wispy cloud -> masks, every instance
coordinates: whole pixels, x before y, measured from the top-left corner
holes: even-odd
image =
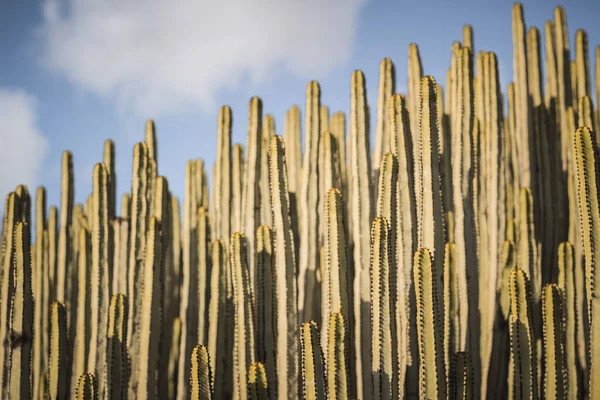
[[[321,75],[348,60],[356,30],[358,13],[365,0],[180,0],[111,0],[99,2],[92,0],[47,0],[44,6],[44,22],[41,29],[45,62],[80,87],[97,94],[117,97],[120,103],[146,114],[170,112],[185,106],[211,106],[218,90],[263,81],[278,66],[304,79]]]
[[[47,140],[37,125],[36,110],[36,101],[34,97],[22,90],[0,88],[0,195],[2,199],[19,184],[25,184],[29,186],[30,193],[33,194],[35,189],[33,185],[38,183],[38,175],[47,151]]]

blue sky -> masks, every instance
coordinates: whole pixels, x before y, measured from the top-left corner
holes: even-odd
[[[74,153],[77,201],[84,201],[90,192],[93,164],[102,160],[103,141],[110,137],[116,142],[118,195],[130,190],[132,145],[143,139],[145,119],[155,118],[159,145],[159,173],[168,177],[172,193],[183,196],[185,160],[201,157],[211,166],[215,158],[217,113],[220,105],[231,105],[234,115],[233,142],[245,143],[248,99],[255,94],[263,99],[264,112],[275,115],[278,135],[282,133],[284,112],[293,104],[304,106],[305,85],[313,78],[321,82],[322,100],[332,112],[349,109],[350,75],[357,68],[366,73],[370,105],[376,106],[379,61],[390,56],[396,67],[397,91],[405,93],[408,44],[418,43],[425,72],[444,82],[452,42],[461,39],[462,25],[469,22],[474,28],[475,51],[494,50],[499,58],[503,88],[512,77],[511,1],[420,1],[416,2],[377,0],[222,0],[213,2],[198,0],[108,0],[100,2],[92,0],[5,0],[0,7],[0,174],[0,194],[2,198],[19,183],[26,183],[32,192],[40,183],[48,188],[48,204],[59,204],[60,154],[67,148]],[[577,28],[587,29],[592,68],[596,45],[600,44],[600,1],[565,1],[571,43]],[[524,1],[526,25],[542,29],[545,21],[553,18],[555,3],[548,1]]]

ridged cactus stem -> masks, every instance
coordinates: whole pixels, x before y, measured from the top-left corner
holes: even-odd
[[[457,254],[455,243],[447,243],[445,250],[443,289],[444,323],[444,358],[447,368],[447,372],[450,373],[450,368],[453,355],[459,346],[458,339],[459,327],[460,327],[458,319],[459,301],[465,294],[459,290],[456,258]]]
[[[96,164],[93,176],[93,207],[91,241],[92,258],[91,269],[91,288],[90,292],[92,308],[91,313],[91,329],[88,365],[88,371],[96,371],[95,376],[100,376],[104,371],[106,359],[106,337],[108,317],[106,310],[110,302],[109,275],[109,261],[110,226],[108,222],[108,178],[106,169],[103,164]],[[98,392],[102,393],[103,383],[98,381]]]
[[[62,157],[61,196],[60,219],[58,249],[57,271],[56,282],[56,300],[63,302],[69,306],[70,302],[68,288],[70,282],[72,281],[71,276],[71,233],[72,213],[74,197],[74,189],[73,158],[71,152],[65,151]]]
[[[372,392],[370,369],[371,362],[370,313],[370,268],[369,251],[370,247],[369,234],[373,211],[371,182],[371,163],[369,155],[370,143],[369,136],[366,93],[366,81],[362,71],[356,71],[352,74],[351,85],[350,139],[350,176],[352,181],[350,185],[352,218],[352,236],[354,243],[354,319],[355,323],[354,334],[354,340],[355,370],[353,374],[356,378],[356,398],[363,398]]]
[[[92,275],[91,266],[91,253],[90,234],[85,228],[81,228],[79,234],[78,272],[77,281],[77,315],[73,348],[72,363],[72,376],[71,374],[72,396],[76,393],[78,382],[78,378],[88,370],[88,358],[91,344],[91,323],[90,325],[88,319],[92,312],[93,304],[91,300]]]
[[[574,149],[577,177],[577,191],[579,215],[585,258],[586,289],[588,305],[588,316],[590,324],[589,343],[589,392],[592,399],[600,398],[600,378],[598,372],[600,356],[600,344],[592,340],[600,328],[600,290],[596,289],[600,282],[600,269],[596,265],[596,253],[600,246],[600,206],[598,186],[598,150],[593,132],[588,127],[578,128],[574,136]]]
[[[262,144],[261,138],[262,126],[262,101],[257,97],[253,97],[249,102],[248,130],[246,148],[246,159],[244,177],[244,184],[242,196],[242,211],[243,231],[245,234],[250,248],[254,248],[256,231],[260,224],[260,198],[259,183],[261,167],[260,159]],[[250,273],[254,276],[254,260],[250,259]]]
[[[211,369],[217,378],[215,384],[215,398],[222,398],[229,382],[226,378],[226,349],[225,347],[227,331],[226,299],[227,293],[227,268],[228,262],[224,242],[219,239],[211,244],[211,251],[212,269],[210,287],[210,291],[208,343],[208,350],[209,354],[214,354],[211,358]],[[179,393],[182,388],[178,388]]]
[[[389,100],[395,91],[395,75],[394,66],[390,58],[385,58],[380,62],[379,75],[379,88],[377,106],[377,121],[375,139],[375,148],[373,154],[372,163],[378,168],[384,155],[391,151],[391,138],[389,126],[388,109]]]
[[[289,209],[290,211],[284,146],[282,137],[276,136],[271,139],[269,163],[270,177],[271,200],[273,212],[273,224],[275,263],[274,274],[276,306],[275,310],[276,328],[277,335],[276,340],[277,391],[274,397],[292,399],[297,398],[299,341],[297,320],[298,288],[299,282],[296,281],[297,272],[293,237]]]
[[[249,368],[248,375],[248,380],[249,396],[251,400],[269,400],[269,383],[267,374],[266,369],[264,364],[260,362],[256,362],[251,364]]]
[[[349,398],[349,375],[347,359],[347,341],[346,336],[347,328],[344,322],[344,316],[340,313],[334,313],[330,315],[329,324],[329,334],[327,348],[327,389],[330,400],[340,400]]]
[[[559,288],[554,284],[548,284],[543,288],[542,297],[543,334],[544,356],[544,397],[547,399],[561,399],[566,398],[567,392],[567,378],[564,361],[565,361],[564,345],[563,318],[563,306],[562,297]]]
[[[14,227],[14,241],[13,245],[14,263],[13,269],[14,289],[10,310],[11,321],[9,333],[7,337],[10,350],[9,360],[10,372],[10,382],[8,398],[18,398],[23,399],[31,397],[31,362],[33,338],[33,306],[32,277],[30,253],[30,235],[29,228],[26,222],[18,221]]]
[[[419,348],[420,370],[420,398],[442,399],[446,397],[446,367],[444,361],[442,322],[439,315],[439,300],[436,286],[437,282],[434,267],[434,261],[428,248],[422,248],[415,253],[414,265],[415,296],[417,300],[417,325]]]
[[[214,225],[215,237],[224,239],[228,239],[230,235],[230,229],[232,190],[231,170],[232,168],[232,150],[231,146],[232,124],[232,115],[231,108],[227,106],[223,106],[219,112],[217,142],[218,140],[215,170],[215,180],[213,186],[215,200],[213,209],[214,215]]]
[[[295,193],[299,198],[301,181],[299,177],[302,177],[302,158],[301,135],[301,121],[300,123],[301,113],[300,109],[296,104],[287,111],[284,122],[284,135],[287,157],[286,157],[289,176],[289,187],[290,193]]]
[[[161,321],[160,308],[161,263],[160,226],[157,218],[153,217],[149,220],[146,247],[146,254],[142,273],[143,283],[140,287],[142,300],[140,313],[141,317],[139,329],[139,337],[137,355],[137,360],[132,357],[132,361],[138,361],[132,363],[132,381],[133,393],[129,393],[131,398],[157,398],[157,376]]]
[[[408,87],[407,85],[408,108],[411,119],[411,131],[416,133],[418,125],[419,101],[421,90],[421,80],[423,76],[423,69],[417,43],[410,43],[408,51]]]
[[[247,380],[247,371],[249,366],[255,359],[255,342],[254,338],[255,332],[254,325],[255,321],[253,293],[251,289],[248,264],[247,245],[245,237],[242,233],[234,233],[231,238],[230,245],[230,260],[232,280],[234,296],[234,310],[235,314],[234,321],[234,351],[233,355],[234,371],[234,388],[233,393],[235,399],[248,399]]]
[[[212,226],[209,222],[209,214],[203,207],[199,207],[197,215],[197,226],[196,230],[197,244],[197,261],[195,267],[197,270],[197,287],[190,289],[196,293],[190,293],[190,303],[197,311],[197,315],[195,319],[197,322],[197,335],[196,342],[201,343],[207,343],[208,329],[208,310],[210,278],[211,269],[210,260],[210,243],[212,230]],[[189,344],[191,349],[192,343]]]
[[[34,325],[36,334],[34,334],[32,367],[33,371],[42,371],[46,369],[47,359],[47,355],[44,350],[47,339],[45,334],[46,330],[44,328],[48,322],[43,318],[48,314],[44,312],[44,308],[49,308],[47,301],[47,294],[43,289],[47,286],[43,283],[49,278],[44,273],[44,266],[47,259],[45,250],[44,233],[46,226],[46,188],[39,186],[36,193],[35,218],[35,260],[32,266],[33,272],[33,294],[35,303],[34,312]],[[41,373],[33,373],[32,379],[34,396],[39,392]]]
[[[302,355],[302,375],[303,399],[310,400],[327,399],[327,388],[326,384],[327,380],[324,360],[321,348],[318,328],[314,321],[310,321],[302,324],[300,330],[300,339]]]
[[[275,317],[276,298],[274,296],[274,287],[273,283],[274,273],[273,233],[270,227],[263,225],[257,229],[256,240],[255,263],[256,267],[255,290],[256,322],[256,358],[265,364],[268,374],[273,380],[276,376],[275,362],[276,358],[275,341],[276,334],[274,325]]]
[[[69,369],[70,361],[68,351],[68,344],[67,319],[65,307],[62,303],[56,301],[51,305],[50,318],[50,346],[49,369],[49,390],[51,399],[66,399],[69,395]]]
[[[514,268],[510,276],[510,316],[509,321],[510,325],[511,355],[513,387],[508,389],[513,391],[513,399],[538,399],[538,388],[536,346],[533,330],[531,289],[528,275],[520,268]]]
[[[76,400],[98,400],[99,397],[98,394],[97,382],[93,374],[87,373],[81,375],[78,381],[77,387]]]
[[[231,195],[231,231],[242,231],[242,201],[243,183],[245,163],[244,156],[244,146],[238,143],[233,146],[231,180],[232,184]]]
[[[261,166],[259,183],[260,193],[260,224],[272,225],[271,204],[269,190],[269,172],[267,166],[269,162],[269,152],[270,140],[276,133],[275,120],[273,115],[267,114],[264,118],[262,126],[261,139],[261,158],[260,162]]]
[[[578,351],[578,341],[576,303],[576,298],[584,293],[577,293],[576,289],[574,268],[575,266],[573,246],[568,242],[564,242],[559,245],[558,252],[558,265],[559,269],[558,282],[558,288],[560,289],[563,299],[564,336],[565,340],[564,345],[564,366],[567,375],[566,379],[567,385],[565,398],[572,400],[578,399],[579,387],[579,366],[577,361]]]
[[[129,357],[127,343],[128,303],[124,294],[114,294],[111,299],[109,313],[107,339],[107,356],[106,369],[104,377],[105,381],[105,390],[104,399],[126,400],[127,398],[130,371],[129,366]]]
[[[458,352],[453,356],[452,367],[452,392],[450,395],[450,399],[459,400],[470,400],[474,399],[473,392],[473,378],[474,374],[473,365],[470,354],[466,352]]]
[[[344,221],[344,206],[341,192],[337,189],[328,190],[325,206],[325,261],[322,276],[322,316],[321,345],[325,348],[328,338],[328,322],[330,314],[338,312],[348,316],[350,311],[348,277],[348,256],[346,228]]]
[[[193,400],[213,400],[213,393],[212,372],[210,366],[210,358],[206,346],[202,345],[198,345],[192,350],[191,360],[190,381],[191,391],[190,398]]]
[[[104,157],[103,162],[107,170],[108,177],[109,181],[108,200],[108,211],[109,219],[112,220],[116,215],[116,184],[117,180],[116,173],[116,164],[115,145],[114,141],[109,139],[104,142]]]
[[[470,48],[472,53],[474,53],[474,47],[473,30],[472,26],[470,24],[466,24],[463,26],[462,35],[462,43],[463,47],[467,47]]]
[[[298,280],[299,296],[299,306],[301,319],[313,319],[313,295],[316,285],[316,272],[318,268],[320,243],[319,242],[319,186],[318,163],[320,140],[320,120],[319,116],[320,104],[320,88],[318,82],[312,80],[306,88],[306,101],[305,134],[304,138],[305,144],[302,167],[302,177],[299,202],[301,218],[299,264],[299,276]]]
[[[392,369],[396,363],[393,356],[392,337],[392,303],[390,295],[393,287],[390,283],[390,251],[391,247],[390,236],[390,228],[386,218],[378,217],[373,220],[371,235],[371,292],[372,346],[372,361],[371,368],[373,380],[373,399],[392,399]]]
[[[584,30],[580,29],[576,31],[575,42],[576,71],[577,79],[577,92],[578,98],[573,100],[577,100],[582,97],[591,95],[588,47],[588,33]]]

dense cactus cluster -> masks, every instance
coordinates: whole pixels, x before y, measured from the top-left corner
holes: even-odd
[[[596,255],[600,248],[599,109],[594,109],[586,31],[578,30],[572,52],[563,8],[558,7],[542,33],[534,26],[526,30],[522,5],[513,5],[514,80],[502,94],[495,53],[475,52],[472,28],[465,25],[462,42],[453,43],[445,88],[424,73],[416,43],[408,48],[408,95],[395,93],[394,65],[389,58],[381,62],[377,109],[368,106],[363,72],[351,74],[349,117],[323,106],[317,81],[307,84],[303,142],[300,107],[293,106],[286,115],[282,137],[276,134],[274,117],[265,115],[260,98],[250,99],[247,144],[232,144],[232,110],[226,106],[219,111],[216,160],[209,189],[206,165],[202,159],[188,161],[183,201],[170,192],[167,179],[159,174],[155,123],[147,122],[145,140],[134,147],[131,192],[124,195],[117,211],[114,142],[107,140],[103,160],[93,168],[93,191],[84,204],[75,204],[73,155],[65,151],[62,161],[61,205],[47,209],[45,188],[37,189],[34,204],[27,186],[18,186],[6,199],[2,232],[0,312],[0,397],[8,399],[335,399],[581,399],[600,399],[600,274]],[[596,106],[600,100],[600,45],[596,51]],[[370,125],[375,125],[375,146],[371,149]]]

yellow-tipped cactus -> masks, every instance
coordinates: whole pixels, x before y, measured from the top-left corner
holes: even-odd
[[[193,400],[209,400],[213,399],[213,393],[212,372],[210,366],[210,358],[206,346],[200,345],[194,347],[191,357],[190,384],[191,389],[190,398]]]
[[[251,400],[270,400],[269,392],[269,388],[266,370],[264,364],[260,362],[256,362],[251,364],[249,368],[248,375],[248,380],[249,396]]]
[[[327,380],[324,359],[320,344],[319,332],[316,324],[313,320],[302,324],[300,330],[300,339],[302,355],[301,361],[303,398],[307,400],[327,399],[327,388],[326,384]]]
[[[98,394],[97,383],[95,378],[93,374],[88,373],[81,375],[78,381],[76,397],[77,400],[98,400],[99,396]]]

